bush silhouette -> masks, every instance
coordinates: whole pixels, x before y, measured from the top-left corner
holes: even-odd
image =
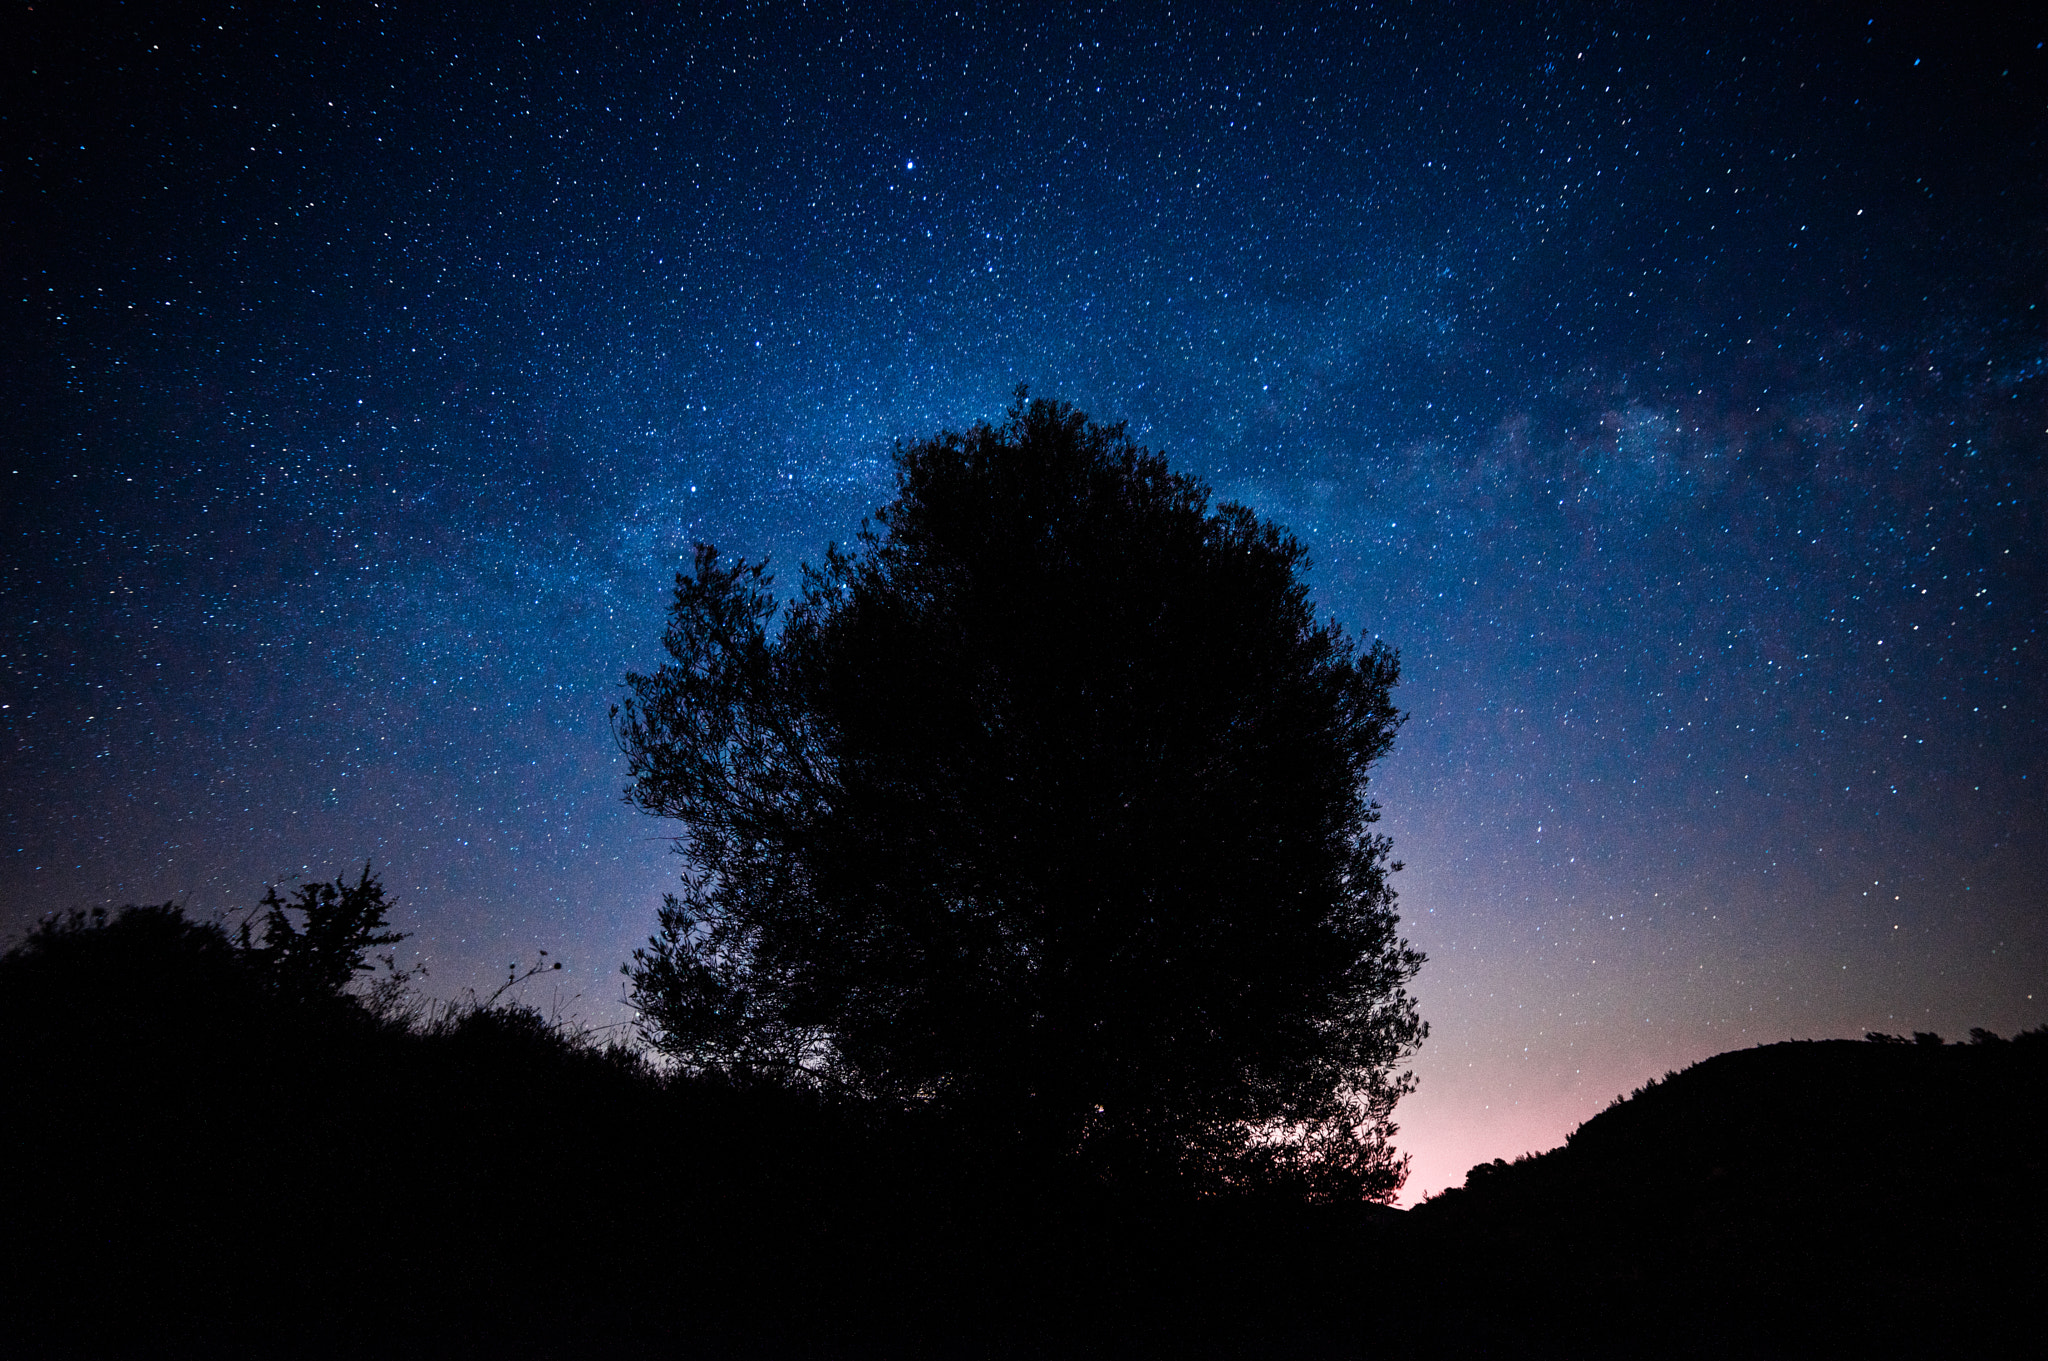
[[[82,1017],[97,1016],[128,1023],[176,1009],[173,999],[237,998],[248,993],[253,981],[244,953],[218,924],[189,920],[180,906],[168,901],[160,905],[126,906],[111,914],[104,909],[71,912],[46,919],[0,959],[0,1004],[17,1016],[41,1007],[75,1008]]]
[[[410,1023],[375,1015],[365,1000],[340,989],[355,970],[337,969],[387,933],[373,875],[311,895],[312,913],[289,939],[329,944],[324,969],[188,915],[175,904],[68,913],[40,925],[0,959],[0,1146],[9,1154],[9,1233],[0,1241],[0,1307],[12,1355],[445,1353],[446,1348],[509,1343],[532,1322],[590,1311],[613,1283],[631,1279],[630,1193],[635,1189],[608,1151],[672,1147],[688,1119],[671,1120],[656,1076],[632,1052],[583,1040],[527,1007],[509,1004],[416,1009]],[[654,1208],[673,1226],[697,1218],[686,1196],[640,1192],[631,1203]],[[744,1102],[724,1111],[735,1152],[755,1122]],[[588,1336],[620,1321],[584,1320]]]
[[[373,948],[400,943],[407,935],[387,929],[388,904],[381,884],[366,863],[354,885],[344,880],[300,885],[290,901],[282,900],[273,886],[265,890],[261,941],[252,939],[251,923],[243,922],[238,940],[250,962],[274,989],[302,998],[339,996],[357,974],[375,971],[367,956]]]

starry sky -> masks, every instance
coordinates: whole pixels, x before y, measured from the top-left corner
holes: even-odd
[[[627,810],[606,716],[626,670],[654,666],[671,577],[699,539],[794,570],[891,497],[893,444],[1000,415],[1017,383],[1111,421],[1306,542],[1320,609],[1401,649],[1408,725],[1376,778],[1431,1032],[1400,1115],[1414,1201],[1482,1159],[1548,1147],[1623,1090],[1714,1052],[1774,1040],[2048,1022],[2048,697],[2041,630],[2048,621],[2048,23],[1881,7],[1399,4],[491,6],[325,3],[7,5],[0,35],[0,476],[0,935],[56,909],[176,898],[198,915],[248,908],[270,884],[376,866],[437,996],[485,990],[544,948],[567,966],[526,998],[597,1025],[621,1019],[619,968],[677,872],[665,825]]]

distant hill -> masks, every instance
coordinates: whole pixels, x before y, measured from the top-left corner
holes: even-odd
[[[1721,1054],[1651,1084],[1584,1123],[1561,1149],[1474,1168],[1463,1186],[1425,1202],[1409,1216],[1431,1259],[1467,1284],[1482,1306],[1464,1311],[1472,1342],[1521,1338],[1571,1354],[1590,1347],[1622,1354],[1769,1355],[1971,1354],[1965,1343],[1992,1340],[2039,1313],[2048,1266],[2043,1237],[2048,1200],[2048,1030],[2005,1041],[1982,1033],[1969,1045],[1895,1040],[1792,1042]]]

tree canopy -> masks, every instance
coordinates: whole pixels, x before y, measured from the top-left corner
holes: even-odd
[[[765,562],[727,561],[700,544],[692,574],[678,574],[660,670],[631,676],[613,726],[630,765],[629,803],[680,821],[689,870],[627,970],[647,1034],[687,1067],[794,1079],[957,1115],[977,1129],[1114,1172],[1165,1168],[1226,1184],[1281,1179],[1320,1195],[1390,1199],[1406,1170],[1387,1142],[1392,1105],[1413,1083],[1396,1069],[1427,1033],[1405,989],[1423,960],[1398,934],[1389,853],[1366,782],[1396,734],[1397,654],[1314,618],[1298,541],[1132,442],[1123,428],[1020,393],[1004,424],[946,433],[897,452],[898,494],[844,551],[835,544],[780,611]]]

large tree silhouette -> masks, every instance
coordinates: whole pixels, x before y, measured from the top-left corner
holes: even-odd
[[[1166,1168],[1220,1182],[1294,1181],[1314,1195],[1391,1198],[1406,1169],[1387,1143],[1391,1106],[1412,1082],[1396,1069],[1426,1032],[1405,989],[1423,960],[1398,935],[1386,842],[1366,776],[1395,736],[1397,655],[1379,642],[1361,651],[1334,621],[1318,625],[1307,597],[1302,546],[1240,505],[1210,506],[1207,486],[1069,407],[1019,396],[1004,425],[942,435],[898,453],[899,492],[847,553],[834,546],[779,618],[764,563],[725,562],[707,545],[677,583],[661,670],[627,677],[631,695],[613,717],[640,809],[681,820],[690,870],[627,971],[649,1037],[690,1068],[784,1076],[950,1113],[983,1132],[1118,1173]]]

